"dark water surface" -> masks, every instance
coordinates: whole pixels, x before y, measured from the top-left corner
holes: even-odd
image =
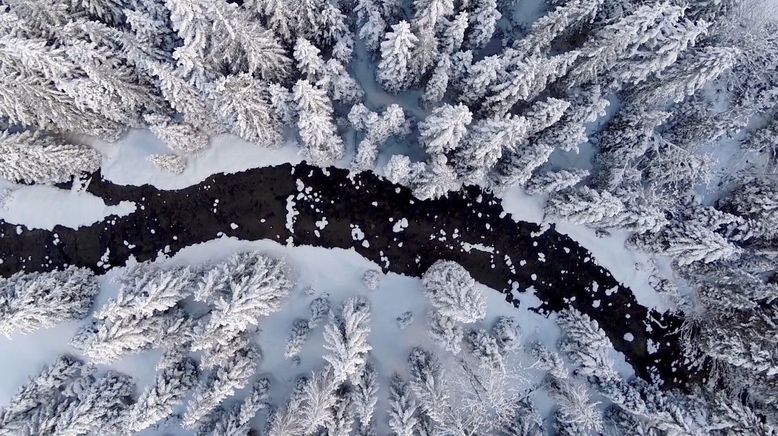
[[[681,320],[640,306],[631,292],[591,259],[591,254],[569,237],[551,228],[541,233],[538,224],[514,221],[503,210],[498,199],[473,187],[439,200],[419,201],[408,190],[367,172],[350,178],[347,170],[332,168],[323,170],[303,163],[253,169],[239,173],[214,175],[200,183],[180,190],[162,190],[149,185],[137,186],[115,185],[95,173],[86,189],[110,205],[125,201],[136,202],[136,211],[124,217],[108,216],[102,221],[76,230],[59,226],[51,230],[31,229],[0,220],[0,275],[8,276],[18,271],[52,270],[72,263],[102,273],[114,266],[123,266],[131,255],[139,261],[155,259],[162,253],[172,254],[185,247],[225,235],[247,240],[269,239],[295,245],[350,248],[382,266],[383,270],[418,277],[438,258],[458,261],[481,283],[503,292],[507,301],[520,305],[515,293],[531,287],[542,302],[539,312],[557,311],[571,305],[595,319],[641,377],[648,378],[655,372],[670,387],[698,378],[682,365],[676,332]],[[649,339],[657,349],[653,354],[648,351]]]

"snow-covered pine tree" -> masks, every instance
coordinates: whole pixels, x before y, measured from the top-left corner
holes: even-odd
[[[96,319],[90,324],[79,329],[70,341],[71,345],[93,361],[97,363],[110,363],[126,355],[139,352],[150,348],[156,345],[179,341],[188,342],[191,338],[190,327],[181,327],[190,323],[188,315],[182,310],[177,307],[164,312],[157,312],[149,316],[128,316],[115,319]]]
[[[208,147],[209,143],[208,135],[197,127],[193,125],[185,123],[176,123],[168,117],[156,114],[147,114],[143,116],[147,124],[147,128],[157,137],[160,139],[172,150],[184,153],[190,153],[199,151]]]
[[[485,57],[472,65],[472,52],[468,51],[466,52],[459,52],[452,56],[452,65],[451,69],[450,80],[459,92],[456,97],[459,101],[472,106],[481,103],[483,98],[488,94],[492,86],[496,83],[497,79],[501,74],[502,64],[501,58],[496,55]],[[458,65],[457,59],[461,65]]]
[[[377,75],[377,79],[388,92],[397,93],[405,89],[412,81],[413,77],[413,73],[410,69],[413,62],[412,56],[419,40],[411,31],[410,25],[405,21],[402,21],[392,26],[392,30],[386,33],[384,39],[381,44],[381,60],[378,65]]]
[[[395,104],[389,105],[381,115],[371,111],[361,103],[352,106],[348,116],[349,122],[359,131],[364,132],[364,136],[357,146],[357,153],[352,163],[352,170],[359,171],[373,170],[378,156],[378,148],[393,135],[405,135],[408,130],[405,115],[401,107]]]
[[[616,197],[606,191],[597,191],[585,186],[578,189],[570,189],[553,194],[548,200],[545,209],[546,216],[559,218],[577,224],[595,224],[609,219],[619,214],[624,208],[623,203]]]
[[[370,330],[370,310],[367,300],[360,297],[352,297],[344,301],[339,316],[325,326],[324,336],[325,342],[324,348],[329,352],[323,357],[332,367],[333,376],[338,383],[347,380],[355,380],[363,369],[366,362],[366,355],[372,348],[368,341]]]
[[[461,350],[461,346],[464,336],[464,331],[460,324],[453,319],[443,315],[439,312],[434,310],[428,314],[428,333],[431,339],[445,350],[457,355]]]
[[[210,436],[247,436],[252,432],[251,423],[258,411],[269,407],[269,399],[270,379],[263,377],[254,382],[251,390],[245,398],[239,403],[235,404],[230,408],[226,410],[220,410],[218,414],[214,418],[213,427],[207,434]]]
[[[278,146],[282,139],[282,128],[281,121],[274,110],[272,110],[271,97],[264,82],[256,79],[245,72],[238,75],[229,75],[218,80],[210,90],[215,114],[217,118],[222,124],[223,130],[230,132],[248,141],[266,147],[274,148]]]
[[[354,413],[357,423],[357,433],[361,435],[375,434],[375,410],[378,399],[378,392],[379,388],[376,371],[369,358],[357,380],[352,393],[353,407]]]
[[[395,373],[391,379],[389,389],[389,407],[387,415],[388,426],[392,431],[394,436],[412,436],[417,434],[417,428],[418,420],[416,415],[418,407],[408,383]]]
[[[598,30],[584,45],[580,51],[579,61],[567,74],[567,83],[570,88],[595,81],[600,75],[613,68],[617,62],[627,58],[642,44],[649,44],[661,33],[662,29],[675,24],[683,14],[683,8],[664,1],[663,3],[641,6],[628,15]]]
[[[77,382],[73,389],[79,389],[74,400],[60,404],[53,403],[51,408],[46,408],[44,414],[36,416],[36,422],[56,422],[55,428],[51,434],[62,435],[79,435],[100,432],[114,433],[120,431],[122,424],[122,418],[131,402],[135,387],[130,377],[113,371],[108,371],[99,378],[89,375]],[[35,431],[34,426],[31,434],[46,434],[48,433]]]
[[[310,330],[309,321],[305,319],[296,319],[293,324],[286,343],[284,354],[284,358],[289,359],[293,359],[299,356],[303,346],[307,340],[310,334]]]
[[[212,370],[202,382],[196,386],[192,398],[188,403],[183,419],[183,423],[186,428],[193,428],[223,402],[227,398],[245,386],[258,367],[261,356],[258,350],[252,345],[233,354],[229,362]]]
[[[554,425],[557,432],[562,435],[578,435],[601,431],[603,427],[602,412],[597,408],[598,403],[591,400],[586,388],[582,385],[560,381],[552,390],[552,395],[558,407],[554,416]]]
[[[384,169],[384,176],[392,183],[410,186],[412,182],[418,178],[421,173],[425,171],[426,165],[422,162],[411,162],[409,156],[397,154],[391,156]]]
[[[508,139],[512,142],[503,156],[503,149],[498,149],[497,144],[501,143],[501,134],[497,130],[496,135],[497,143],[489,144],[490,148],[483,150],[486,161],[481,164],[493,165],[492,171],[487,174],[486,182],[493,189],[498,191],[515,184],[522,185],[532,177],[532,173],[546,162],[554,149],[554,145],[539,141],[528,141],[529,137],[554,125],[559,121],[570,106],[570,102],[553,98],[549,98],[537,102],[531,106],[529,111],[522,117],[511,117],[511,123],[514,130]],[[483,169],[475,174],[479,176],[483,173]],[[490,134],[495,134],[493,125]],[[461,160],[466,161],[463,156]]]
[[[550,84],[564,75],[579,56],[578,51],[572,51],[547,58],[537,55],[522,60],[515,65],[511,65],[500,74],[489,90],[489,95],[482,101],[483,113],[494,116],[501,116],[507,114],[513,106],[520,102],[530,101],[539,95]]]
[[[461,50],[465,38],[465,34],[469,23],[469,15],[467,11],[460,11],[452,18],[447,20],[445,28],[442,35],[440,49],[442,54],[441,58],[446,55],[450,55]]]
[[[152,154],[147,156],[146,160],[156,167],[158,170],[167,172],[178,175],[182,174],[185,171],[187,163],[184,157],[174,154]]]
[[[482,328],[477,329],[471,329],[466,336],[467,352],[477,360],[480,365],[497,368],[502,368],[504,364],[502,350],[498,344],[497,339]]]
[[[430,157],[428,161],[423,167],[411,164],[407,175],[414,174],[414,177],[408,179],[408,183],[412,189],[414,196],[422,200],[433,199],[447,195],[450,191],[456,191],[460,186],[457,176],[453,168],[448,165],[446,156],[439,154],[435,154]]]
[[[336,402],[330,409],[330,418],[324,425],[327,436],[350,436],[355,423],[354,399],[350,385],[341,385],[335,394]]]
[[[476,50],[483,48],[491,40],[495,30],[497,22],[502,16],[498,9],[497,0],[472,0],[469,6],[470,10],[468,32],[466,42],[467,49]]]
[[[332,105],[324,90],[305,80],[300,80],[294,86],[293,93],[299,116],[297,123],[300,137],[306,148],[307,154],[313,164],[319,166],[326,166],[341,158],[345,152],[343,142],[336,132],[336,127],[332,121],[333,111]]]
[[[198,375],[198,369],[196,363],[191,358],[184,356],[175,362],[160,369],[155,378],[152,385],[145,389],[140,395],[137,401],[130,408],[125,419],[127,428],[132,431],[139,432],[170,416],[178,405],[182,404],[187,393],[196,383]]]
[[[452,261],[439,260],[429,267],[422,277],[422,283],[425,290],[425,294],[434,308],[441,314],[461,323],[472,323],[481,320],[485,317],[486,304],[484,296],[475,288],[475,281],[462,266]]]
[[[572,0],[558,3],[552,11],[539,18],[534,22],[528,35],[514,43],[515,49],[513,56],[522,57],[530,53],[540,53],[546,51],[552,42],[558,38],[571,34],[593,20],[597,14],[604,0]]]
[[[527,397],[517,403],[513,414],[513,418],[507,424],[503,425],[502,431],[505,436],[537,436],[543,434],[543,418]]]
[[[199,327],[192,347],[195,351],[212,349],[220,343],[245,331],[258,323],[259,319],[278,310],[283,300],[290,292],[292,285],[289,279],[286,264],[280,261],[255,252],[237,254],[211,268],[205,275],[199,288],[195,293],[195,299],[213,301],[214,307],[208,320]]]
[[[732,67],[741,51],[737,48],[719,47],[707,47],[702,49],[691,51],[684,56],[676,63],[666,69],[663,73],[660,82],[648,82],[641,87],[637,100],[643,104],[650,106],[658,106],[668,102],[677,103],[699,91],[705,84],[717,78],[724,72]]]
[[[49,272],[17,273],[7,278],[0,277],[0,334],[9,337],[14,333],[29,333],[39,329],[52,327],[64,321],[84,318],[90,309],[99,290],[96,278],[92,272],[86,269],[71,266],[63,270],[57,270]]]
[[[62,355],[57,358],[47,365],[16,392],[5,407],[0,409],[0,434],[5,435],[23,434],[33,420],[34,416],[47,412],[40,410],[55,406],[59,400],[58,395],[80,377],[84,368],[82,362],[69,355]],[[55,422],[50,422],[45,425],[52,428]],[[46,430],[39,425],[37,429]]]
[[[4,131],[0,133],[0,177],[13,182],[53,184],[67,181],[83,172],[92,172],[98,169],[100,164],[100,154],[92,148],[85,145],[76,145],[37,133],[26,131],[15,133]]]
[[[531,178],[527,185],[526,192],[532,195],[557,192],[574,186],[589,175],[589,170],[574,169],[572,170],[546,171]]]
[[[101,307],[95,314],[95,318],[114,321],[134,316],[140,318],[153,315],[158,312],[165,312],[189,296],[197,278],[196,273],[190,266],[178,267],[162,267],[155,263],[145,262],[128,267],[116,281],[120,286],[117,296]]]
[[[449,56],[443,53],[439,58],[430,78],[427,82],[422,99],[425,105],[429,106],[433,106],[442,100],[448,88],[450,79],[449,74],[451,67],[451,61]]]
[[[687,19],[682,19],[674,26],[668,26],[660,29],[657,37],[647,45],[641,47],[629,58],[621,61],[616,64],[611,72],[611,76],[620,83],[637,84],[656,74],[660,74],[664,69],[673,65],[686,50],[695,44],[697,40],[707,32],[710,23],[703,21],[693,22]]]
[[[456,149],[467,131],[467,127],[472,120],[472,114],[466,105],[460,104],[453,106],[445,104],[434,109],[428,117],[423,122],[419,123],[419,141],[425,148],[428,154],[441,154]]]
[[[357,33],[359,37],[364,43],[367,49],[371,52],[377,52],[386,30],[387,24],[379,1],[373,0],[358,0],[354,9],[357,15],[357,24],[359,27]]]
[[[495,338],[496,342],[501,354],[516,350],[521,347],[521,336],[518,322],[516,318],[504,316],[500,316],[495,321],[491,328],[491,336]]]
[[[313,300],[309,305],[309,310],[310,314],[309,325],[312,328],[317,328],[325,318],[330,317],[331,305],[329,299],[325,296],[320,296]]]

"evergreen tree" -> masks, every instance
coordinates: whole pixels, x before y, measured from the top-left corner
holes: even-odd
[[[578,189],[563,191],[551,196],[546,204],[545,213],[549,216],[558,217],[576,224],[586,224],[595,223],[606,220],[615,216],[623,210],[623,203],[616,197],[605,191],[597,191],[584,186]]]
[[[494,33],[497,22],[501,17],[501,13],[498,11],[497,0],[473,0],[470,5],[471,11],[469,16],[470,22],[467,38],[467,48],[473,50],[481,49],[490,41]]]
[[[412,62],[413,51],[416,47],[419,40],[411,31],[410,26],[406,21],[402,21],[392,26],[392,31],[387,32],[381,45],[381,60],[378,65],[377,79],[388,92],[397,93],[409,86],[413,78],[413,74],[410,70],[410,65]]]
[[[479,291],[475,289],[475,281],[463,267],[455,262],[438,260],[422,275],[422,282],[425,290],[425,294],[434,308],[442,315],[449,317],[458,322],[467,323],[477,322],[485,317],[486,301]]]
[[[168,172],[179,175],[185,171],[187,163],[184,157],[173,154],[154,154],[147,156],[147,160],[159,170]]]
[[[299,356],[300,353],[303,346],[307,340],[310,334],[310,328],[308,320],[302,319],[298,319],[294,321],[287,341],[284,356],[287,359],[292,359]]]
[[[11,133],[4,130],[0,135],[0,177],[10,181],[50,184],[64,182],[83,172],[93,172],[99,167],[100,159],[99,153],[88,146],[80,145],[73,145],[61,142],[52,137],[26,131],[19,133]]]
[[[297,123],[300,137],[313,164],[319,166],[326,166],[341,158],[345,152],[342,139],[337,135],[336,128],[332,121],[333,108],[324,91],[318,87],[305,80],[300,80],[295,85],[293,91],[299,117]]]
[[[88,270],[71,266],[63,270],[57,270],[49,272],[17,273],[7,278],[0,278],[0,334],[10,337],[12,333],[29,333],[39,329],[52,327],[64,321],[84,318],[90,309],[94,299],[99,291],[97,282],[93,273]]]
[[[526,189],[527,193],[532,195],[544,193],[551,193],[563,190],[574,186],[589,175],[589,170],[574,169],[576,170],[547,171],[530,179]]]
[[[248,395],[241,402],[234,405],[229,409],[220,411],[214,422],[213,427],[209,434],[212,436],[242,436],[249,435],[251,431],[251,421],[258,411],[269,406],[268,400],[269,396],[270,382],[268,378],[260,378],[254,383],[252,388]]]
[[[418,421],[416,415],[418,406],[412,394],[409,384],[402,379],[398,374],[393,374],[390,384],[389,399],[388,424],[395,436],[412,436],[416,434]]]
[[[444,315],[437,311],[431,311],[428,316],[429,323],[428,328],[429,337],[442,348],[454,354],[458,354],[461,350],[461,344],[464,337],[464,332],[461,326],[453,319]]]
[[[472,120],[472,115],[467,107],[461,104],[454,106],[445,104],[434,109],[432,112],[423,122],[419,123],[419,141],[425,148],[428,154],[441,154],[456,149],[467,131],[467,127]]]
[[[201,383],[196,386],[192,397],[188,403],[183,419],[183,423],[186,428],[193,428],[209,414],[218,407],[220,403],[240,389],[244,387],[259,365],[260,355],[252,346],[241,350],[234,354],[226,365],[213,369]]]
[[[323,357],[332,366],[334,379],[341,382],[347,379],[355,379],[363,371],[367,352],[372,348],[368,342],[368,336],[370,332],[370,310],[366,300],[357,297],[353,297],[346,300],[343,304],[340,316],[326,325],[324,334],[325,342],[325,348],[329,353]]]
[[[281,123],[276,114],[271,107],[270,96],[264,83],[251,77],[249,74],[244,74],[227,76],[217,81],[212,89],[213,103],[217,118],[221,121],[224,130],[231,132],[250,142],[253,142],[266,147],[277,147],[282,140]]]
[[[129,410],[126,420],[128,430],[140,432],[171,415],[176,407],[183,402],[187,393],[196,383],[198,372],[195,362],[187,356],[177,362],[160,369],[152,385],[142,392],[135,404]]]
[[[364,132],[364,136],[357,146],[357,153],[352,163],[352,169],[356,171],[364,171],[374,169],[378,154],[378,148],[392,136],[406,134],[408,129],[404,112],[400,106],[394,104],[387,107],[382,115],[368,110],[362,103],[352,106],[348,116],[350,122],[359,132]]]
[[[207,148],[209,144],[209,139],[206,133],[194,125],[185,123],[177,123],[165,116],[153,114],[146,114],[143,119],[148,123],[148,128],[156,137],[160,139],[172,150],[184,153],[193,153]]]

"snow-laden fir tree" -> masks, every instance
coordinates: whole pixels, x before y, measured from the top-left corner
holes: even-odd
[[[329,300],[326,296],[320,296],[313,300],[309,305],[309,310],[310,314],[309,325],[312,328],[316,328],[330,315],[331,309],[331,304]]]
[[[490,332],[492,337],[494,337],[501,354],[505,354],[508,352],[514,351],[521,347],[521,342],[520,329],[516,318],[504,316],[499,316],[492,326]]]
[[[598,407],[598,403],[591,400],[585,386],[564,381],[559,381],[551,390],[552,396],[558,407],[554,415],[554,425],[557,432],[562,435],[578,435],[601,431],[603,427],[602,413]]]
[[[419,123],[419,141],[424,147],[428,154],[441,154],[456,149],[467,132],[467,127],[472,120],[472,115],[469,109],[465,105],[461,104],[454,106],[444,104],[434,109],[431,113],[423,122]]]
[[[123,274],[116,280],[120,286],[117,296],[101,307],[94,315],[97,319],[117,320],[133,316],[139,317],[150,316],[158,312],[163,312],[173,307],[181,301],[190,296],[197,279],[196,272],[190,266],[178,267],[162,267],[154,263],[147,262],[136,264],[127,268]]]
[[[697,92],[707,83],[713,80],[732,67],[740,53],[739,49],[724,47],[707,47],[689,53],[667,69],[662,75],[661,80],[657,83],[649,82],[642,87],[642,95],[638,96],[638,101],[649,106],[660,105],[667,102],[678,103]]]
[[[453,168],[448,165],[446,156],[439,154],[432,155],[427,163],[417,167],[412,164],[408,175],[414,174],[414,177],[408,179],[407,182],[413,190],[414,196],[422,200],[433,199],[445,196],[450,192],[458,190],[461,185]]]
[[[7,278],[0,277],[0,334],[9,337],[14,333],[29,333],[39,329],[52,327],[64,321],[84,318],[90,309],[99,290],[96,278],[91,271],[71,266],[63,270],[27,273],[19,272]]]
[[[289,334],[284,352],[284,358],[291,359],[298,357],[302,349],[310,334],[310,328],[309,321],[305,319],[296,319],[293,323],[292,328]]]
[[[187,393],[196,383],[199,374],[196,363],[190,357],[182,356],[177,361],[160,369],[151,385],[142,392],[136,402],[129,409],[126,419],[126,425],[129,430],[137,432],[142,431],[170,416],[178,405],[182,404]]]
[[[531,178],[526,187],[526,192],[532,195],[544,193],[551,193],[556,192],[570,188],[576,185],[589,175],[589,171],[581,169],[575,169],[571,170],[547,171]]]
[[[662,29],[674,25],[683,14],[683,7],[672,5],[669,1],[653,5],[645,5],[638,8],[629,15],[598,30],[582,47],[578,62],[569,72],[567,76],[568,85],[572,87],[596,80],[598,76],[611,69],[620,61],[625,59],[632,55],[635,50],[643,44],[651,43],[653,39],[662,34]]]
[[[33,377],[15,393],[6,406],[0,409],[0,434],[7,435],[22,434],[35,416],[48,413],[48,408],[54,408],[60,400],[59,395],[70,385],[81,376],[84,367],[81,361],[69,355],[61,355],[43,368],[40,373]],[[56,422],[54,421],[44,424],[52,429]],[[42,426],[37,428],[45,430]]]
[[[258,367],[261,356],[258,350],[252,345],[233,354],[229,362],[212,370],[195,388],[192,397],[188,403],[183,419],[183,423],[186,428],[195,428],[200,421],[204,419],[226,399],[245,386]]]
[[[300,137],[306,149],[307,154],[313,164],[320,166],[326,166],[341,158],[345,152],[343,141],[338,135],[332,119],[333,115],[332,105],[324,90],[305,80],[299,80],[292,90],[298,113],[297,125]]]
[[[517,402],[512,420],[503,425],[502,431],[505,436],[535,436],[543,434],[543,418],[533,405],[529,399],[525,398]]]
[[[522,57],[530,53],[538,53],[545,52],[553,41],[560,37],[573,33],[593,20],[605,0],[572,0],[556,4],[554,9],[536,20],[533,24],[527,36],[514,43],[515,51],[511,56]]]
[[[452,261],[439,260],[429,267],[422,277],[422,282],[425,290],[425,294],[437,312],[458,322],[465,323],[477,322],[485,317],[486,305],[485,298],[475,287],[475,281],[462,266]]]
[[[418,178],[421,173],[425,171],[426,165],[422,162],[411,162],[410,158],[406,155],[394,154],[389,160],[384,168],[384,175],[388,181],[392,183],[410,186],[412,182]]]
[[[325,424],[326,434],[334,436],[350,436],[355,422],[354,399],[350,385],[343,385],[335,392],[335,403],[330,409],[330,418]]]
[[[428,333],[431,339],[442,348],[454,354],[458,354],[461,350],[461,344],[464,337],[464,331],[460,323],[449,317],[443,315],[438,311],[433,310],[428,315]]]
[[[216,118],[221,122],[224,130],[232,133],[248,141],[266,147],[277,147],[282,139],[281,122],[272,107],[270,100],[271,97],[264,82],[256,79],[246,73],[236,75],[229,75],[215,82],[210,91],[213,101],[213,105]]]
[[[0,135],[0,177],[13,182],[53,184],[67,181],[83,172],[92,172],[98,169],[100,164],[100,154],[95,150],[87,146],[70,144],[53,137],[27,131],[12,133],[4,130]]]
[[[357,432],[361,435],[375,434],[375,414],[379,388],[376,370],[373,364],[368,360],[357,380],[353,388],[352,395],[352,405],[356,421]]]
[[[147,160],[159,170],[179,175],[185,171],[187,163],[184,157],[174,154],[152,154],[147,157]]]
[[[412,436],[416,434],[418,421],[417,416],[417,405],[409,384],[401,378],[398,374],[394,374],[391,379],[389,387],[389,403],[387,417],[387,424],[395,436]]]
[[[353,105],[348,115],[349,122],[359,131],[364,133],[364,136],[357,146],[357,152],[352,163],[352,170],[357,171],[373,170],[378,156],[378,148],[392,136],[406,134],[408,130],[405,115],[401,107],[395,104],[388,106],[382,114],[370,111],[363,103]]]
[[[412,60],[413,51],[419,40],[411,31],[410,25],[405,21],[401,21],[391,27],[391,31],[386,33],[384,39],[381,44],[381,60],[378,65],[377,79],[388,92],[396,93],[406,88],[411,82],[413,78],[413,72],[410,71]]]
[[[422,99],[425,105],[430,106],[434,106],[442,100],[446,92],[449,85],[450,79],[449,75],[451,67],[451,61],[449,56],[444,54],[440,56],[433,70],[430,78],[427,82]]]
[[[198,430],[198,434],[205,434],[211,436],[246,436],[250,434],[252,430],[251,425],[253,419],[259,411],[270,406],[269,399],[270,380],[263,377],[254,382],[251,390],[242,401],[225,410],[219,410],[213,418],[213,422],[208,425],[207,431],[202,427]]]
[[[462,47],[465,38],[465,34],[469,24],[469,15],[467,11],[460,11],[450,19],[446,21],[445,29],[442,36],[439,48],[442,53],[441,59],[445,58],[449,55],[459,51]]]
[[[472,0],[469,6],[470,10],[468,32],[466,42],[467,49],[476,50],[483,48],[491,40],[495,30],[497,22],[502,16],[498,9],[497,0]]]
[[[366,364],[366,355],[372,348],[368,341],[370,330],[370,309],[366,300],[359,297],[351,297],[344,302],[339,315],[325,326],[324,336],[325,342],[324,348],[329,352],[323,357],[332,367],[333,376],[337,382],[356,379]]]
[[[550,84],[564,75],[580,54],[574,51],[547,58],[539,56],[533,56],[507,68],[499,75],[489,90],[489,94],[482,102],[484,114],[502,116],[509,112],[513,106],[522,101],[530,101],[536,97]]]
[[[584,186],[578,189],[571,189],[554,194],[549,199],[546,205],[545,212],[547,216],[556,217],[577,224],[590,224],[604,221],[617,215],[623,210],[623,203],[616,197],[606,191],[597,191]]]
[[[208,147],[209,143],[208,135],[194,125],[183,123],[177,123],[165,116],[154,114],[148,114],[143,117],[147,124],[147,128],[157,137],[160,139],[172,150],[184,153],[190,153],[199,151]]]
[[[277,311],[291,290],[292,284],[289,279],[287,266],[282,262],[255,252],[239,253],[214,266],[205,274],[199,287],[195,293],[195,299],[212,301],[214,306],[209,318],[199,326],[193,345],[193,350],[207,350],[216,347],[218,343],[235,336],[258,324],[260,318]]]
[[[655,234],[633,235],[627,242],[630,247],[642,250],[664,254],[672,257],[681,266],[698,262],[709,263],[726,259],[736,258],[744,251],[740,247],[712,229],[708,227],[692,222],[665,226],[661,231]]]
[[[459,92],[455,98],[469,105],[474,105],[479,103],[488,93],[491,87],[496,81],[501,72],[502,66],[500,57],[495,55],[486,57],[471,65],[472,52],[468,51],[466,52],[460,52],[452,57],[452,63],[450,77],[449,79]],[[461,65],[457,66],[457,55],[459,55]],[[462,70],[457,74],[458,69]]]
[[[79,329],[70,341],[70,345],[96,363],[110,363],[129,354],[140,352],[153,347],[179,342],[191,342],[193,324],[190,317],[181,309],[176,307],[163,312],[158,312],[148,316],[137,316],[133,315],[112,319],[96,319],[90,324]]]

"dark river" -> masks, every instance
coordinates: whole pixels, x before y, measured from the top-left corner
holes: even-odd
[[[217,174],[198,184],[179,190],[161,190],[151,186],[122,186],[103,180],[99,173],[93,175],[87,190],[111,205],[124,201],[136,202],[136,211],[124,217],[108,216],[102,221],[76,230],[57,226],[53,231],[33,229],[0,220],[0,275],[8,276],[18,271],[50,270],[70,264],[86,267],[101,273],[114,266],[122,266],[131,255],[139,261],[154,259],[162,252],[172,254],[185,247],[225,235],[247,240],[269,239],[295,245],[350,248],[382,266],[383,270],[418,277],[437,259],[448,259],[460,262],[479,282],[503,292],[507,301],[519,306],[512,293],[532,287],[542,303],[539,312],[557,311],[570,305],[596,319],[613,343],[642,378],[655,371],[669,387],[699,378],[683,367],[678,338],[673,334],[680,325],[680,319],[651,310],[638,304],[630,289],[619,284],[607,270],[590,260],[591,254],[570,238],[551,229],[539,234],[539,225],[514,221],[502,208],[498,199],[473,187],[439,200],[419,201],[406,189],[367,172],[350,178],[347,170],[332,168],[323,170],[303,163],[260,168],[232,174]],[[653,353],[647,352],[648,339],[659,348]]]

